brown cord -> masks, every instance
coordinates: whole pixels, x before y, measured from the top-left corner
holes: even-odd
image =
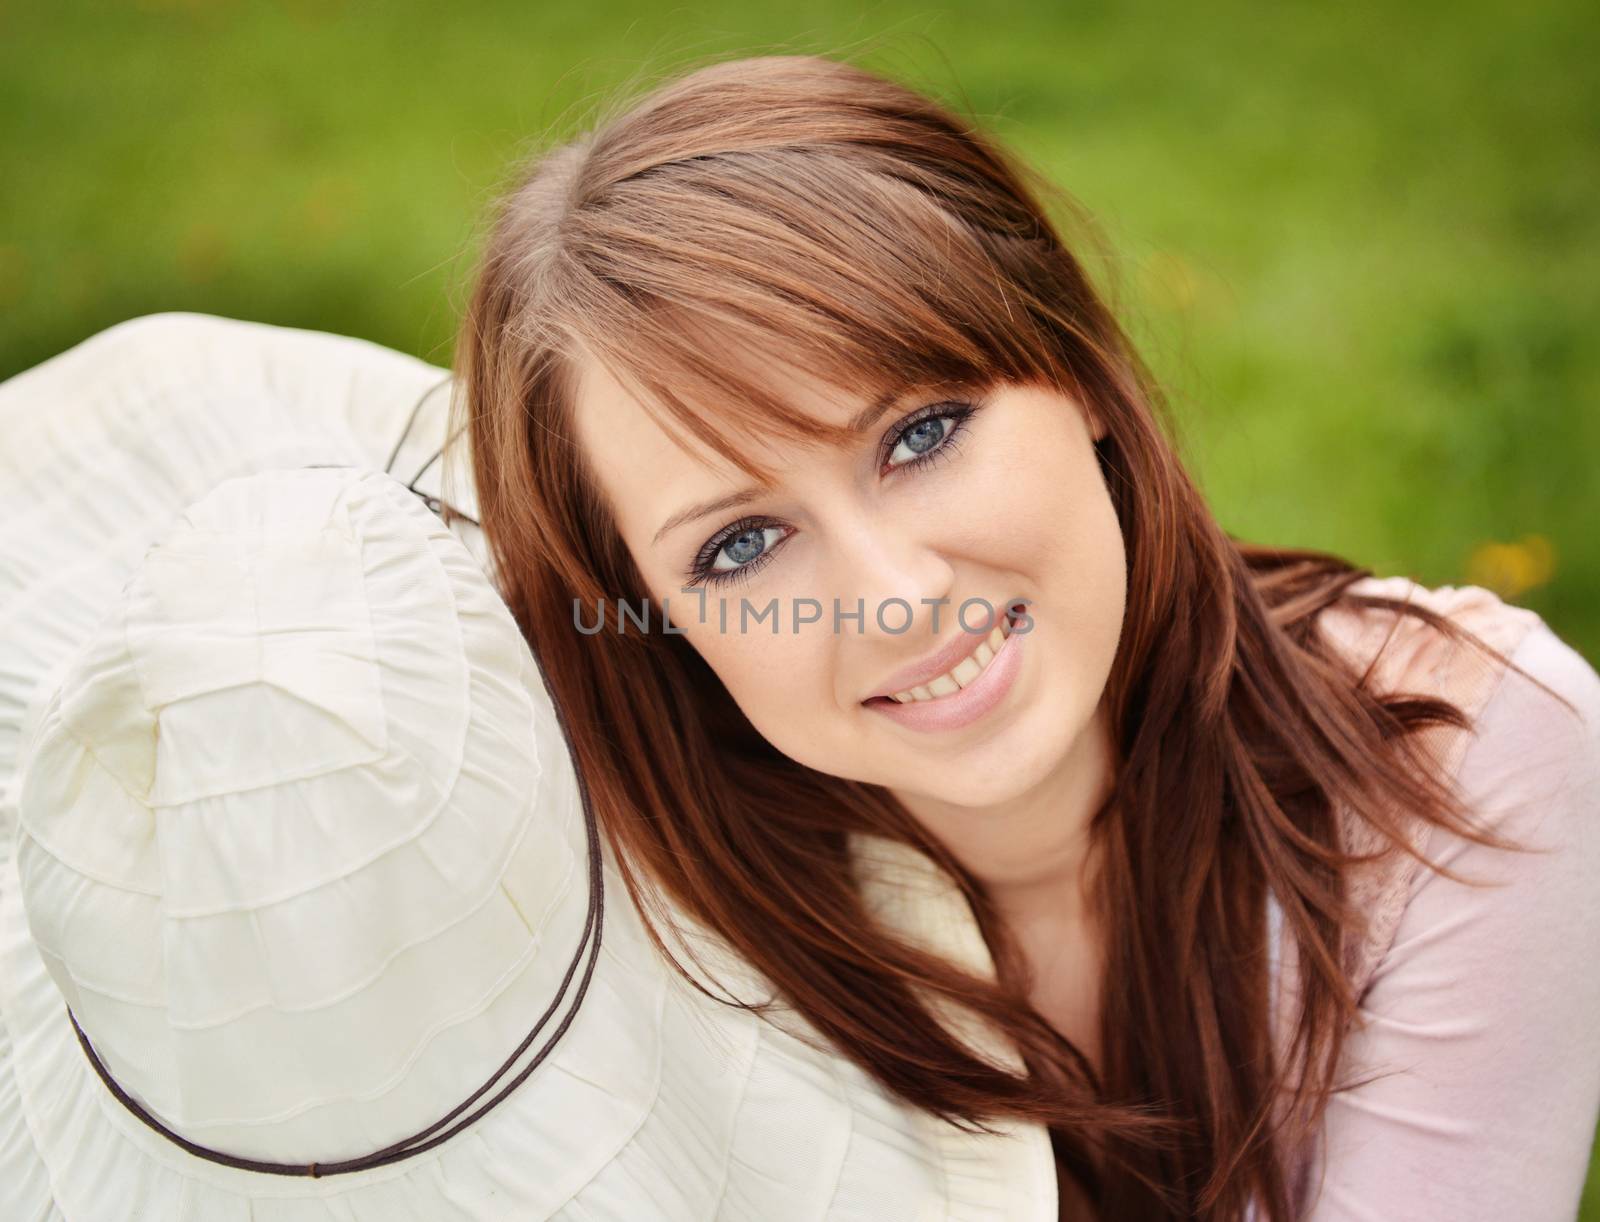
[[[566,1031],[582,1002],[598,956],[603,924],[603,881],[597,829],[586,787],[580,783],[589,843],[590,898],[583,935],[554,999],[524,1040],[495,1073],[469,1097],[433,1124],[405,1139],[366,1156],[334,1163],[275,1163],[244,1158],[204,1147],[179,1135],[159,1121],[117,1084],[101,1061],[69,1007],[67,1012],[82,1048],[105,1086],[131,1113],[149,1127],[197,1157],[236,1168],[268,1174],[319,1178],[386,1165],[425,1151],[449,1139],[495,1107],[529,1076]],[[565,994],[587,942],[589,949],[589,961],[570,1009],[535,1057],[489,1102],[454,1126],[418,1145],[413,1144],[434,1133],[489,1090],[531,1044]]]

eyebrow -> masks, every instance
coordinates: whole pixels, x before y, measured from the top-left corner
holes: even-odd
[[[658,544],[665,535],[680,526],[703,517],[743,505],[757,499],[768,490],[761,488],[747,488],[701,504],[691,506],[668,518],[652,538],[652,546]],[[921,387],[914,385],[904,385],[885,392],[848,422],[847,427],[854,433],[865,433],[881,416]]]

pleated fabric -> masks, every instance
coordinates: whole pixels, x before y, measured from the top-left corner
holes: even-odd
[[[498,1107],[440,1147],[383,1168],[317,1180],[258,1175],[196,1158],[139,1123],[96,1078],[67,1020],[69,1001],[116,1079],[152,1110],[200,1143],[248,1156],[326,1161],[370,1151],[438,1119],[498,1067],[552,997],[582,932],[588,851],[576,775],[538,669],[487,582],[486,548],[470,523],[440,524],[383,466],[408,481],[444,440],[445,371],[361,340],[195,315],[159,315],[122,324],[0,386],[0,1091],[0,1216],[10,1219],[437,1222],[441,1219],[1055,1219],[1054,1166],[1042,1127],[1001,1125],[996,1135],[969,1135],[891,1099],[852,1064],[784,1028],[707,999],[664,963],[606,851],[604,937],[589,992],[552,1054]],[[866,872],[883,918],[948,937],[951,953],[993,971],[964,901],[921,862],[879,845],[896,875]],[[418,485],[476,513],[458,450]],[[718,980],[748,999],[767,993],[748,965],[713,954]],[[256,533],[252,564],[233,563],[217,541],[244,527]],[[308,621],[285,581],[314,581],[319,612]],[[263,500],[261,479],[291,485],[296,495]],[[39,767],[18,767],[37,742]]]

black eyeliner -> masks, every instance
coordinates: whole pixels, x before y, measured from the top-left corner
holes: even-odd
[[[926,405],[896,423],[878,444],[877,468],[881,471],[885,462],[908,431],[929,418],[945,418],[953,422],[936,447],[891,469],[897,471],[914,469],[950,457],[960,449],[955,439],[964,432],[970,418],[985,405],[982,399],[970,400],[948,400]],[[737,520],[711,537],[696,555],[687,574],[685,584],[693,588],[703,582],[709,585],[728,585],[740,583],[764,566],[768,558],[775,554],[781,542],[745,565],[718,575],[710,567],[719,551],[730,540],[747,531],[778,525],[769,518],[750,516]]]

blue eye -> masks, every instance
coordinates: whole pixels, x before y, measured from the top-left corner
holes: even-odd
[[[982,405],[947,402],[923,408],[895,427],[885,445],[886,453],[881,464],[891,470],[903,470],[918,467],[954,457],[959,449],[956,440],[964,431],[970,418]],[[889,462],[903,451],[910,456],[897,462]]]
[[[686,577],[686,585],[725,585],[745,581],[768,562],[785,539],[785,528],[769,519],[745,518],[732,524],[708,540],[696,556]],[[966,429],[968,420],[978,409],[978,404],[946,402],[927,406],[900,423],[880,445],[880,468],[896,471],[919,467],[952,457],[959,450],[955,439]],[[733,563],[728,568],[715,567],[724,557]]]
[[[713,549],[709,559],[702,565],[697,558],[696,568],[691,576],[691,584],[703,579],[715,584],[747,579],[750,574],[764,566],[780,539],[768,537],[781,534],[780,527],[764,524],[759,520],[752,520],[748,524],[737,523],[708,543],[707,547]],[[716,562],[725,556],[735,562],[734,567],[720,570],[715,568]]]
[[[890,455],[891,459],[904,448],[909,455],[895,466],[910,465],[923,456],[934,452],[941,442],[953,434],[953,425],[945,423],[952,417],[930,415],[906,427],[899,435]]]

